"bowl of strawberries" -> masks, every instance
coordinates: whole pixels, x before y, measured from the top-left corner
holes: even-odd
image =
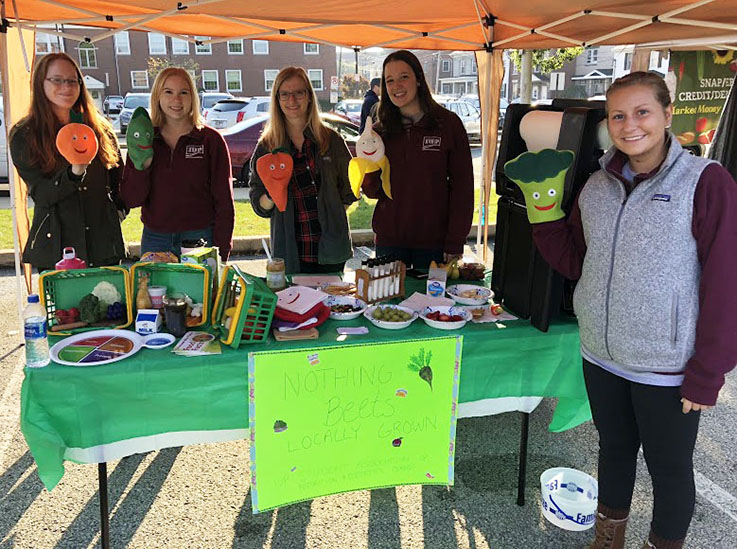
[[[461,308],[453,306],[435,306],[431,307],[426,307],[419,315],[427,325],[433,328],[444,330],[453,330],[462,328],[471,318],[471,313]]]

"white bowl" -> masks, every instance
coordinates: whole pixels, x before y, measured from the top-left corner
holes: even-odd
[[[354,307],[360,307],[360,310],[343,313],[335,312],[331,310],[330,314],[330,318],[336,320],[352,320],[361,316],[367,307],[366,303],[360,299],[348,296],[343,296],[329,295],[323,302],[326,306],[331,307],[334,305],[349,305]]]
[[[433,307],[426,307],[420,314],[420,316],[428,326],[438,329],[447,330],[453,330],[462,328],[472,317],[471,313],[461,308],[453,306],[435,306]],[[458,315],[463,317],[463,320],[457,321],[447,321],[433,320],[426,315],[433,312],[438,312],[449,316]]]
[[[411,318],[409,320],[401,322],[392,322],[374,319],[372,315],[378,306],[376,305],[372,305],[363,312],[364,317],[377,327],[392,330],[399,330],[408,327],[418,316],[417,312],[408,308],[396,305],[380,305],[381,309],[388,308],[397,309],[411,314]]]
[[[493,292],[488,288],[482,286],[469,284],[458,284],[446,287],[446,292],[448,296],[458,303],[466,305],[484,305],[493,296]],[[473,296],[463,296],[462,293],[471,292]]]
[[[598,481],[586,473],[573,469],[560,467],[546,470],[540,477],[541,487],[541,502],[543,514],[548,521],[564,530],[580,531],[588,529],[594,525],[598,499]]]

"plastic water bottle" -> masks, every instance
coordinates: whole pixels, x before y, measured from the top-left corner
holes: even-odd
[[[39,296],[35,294],[28,295],[28,304],[24,311],[24,323],[26,366],[30,368],[39,368],[48,365],[50,361],[45,312],[39,301]]]

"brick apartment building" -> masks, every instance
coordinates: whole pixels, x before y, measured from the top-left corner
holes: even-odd
[[[161,34],[132,31],[124,31],[97,42],[87,43],[43,32],[36,32],[36,54],[41,55],[54,51],[64,51],[77,60],[85,77],[87,85],[100,108],[105,95],[124,95],[128,92],[149,92],[154,81],[147,72],[148,57],[166,58],[173,64],[185,67],[198,66],[193,72],[199,89],[206,91],[226,91],[236,96],[268,95],[278,71],[285,66],[296,65],[306,69],[320,100],[328,102],[330,94],[330,78],[336,74],[336,48],[312,43],[275,42],[264,40],[250,40],[238,39],[209,44],[197,44]],[[78,36],[87,36],[92,39],[108,30],[65,26],[61,31]],[[210,36],[195,36],[196,40],[203,42],[209,40]]]

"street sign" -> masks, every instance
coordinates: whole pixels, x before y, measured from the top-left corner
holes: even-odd
[[[333,91],[338,91],[339,81],[337,76],[331,76],[330,81],[330,89]]]

